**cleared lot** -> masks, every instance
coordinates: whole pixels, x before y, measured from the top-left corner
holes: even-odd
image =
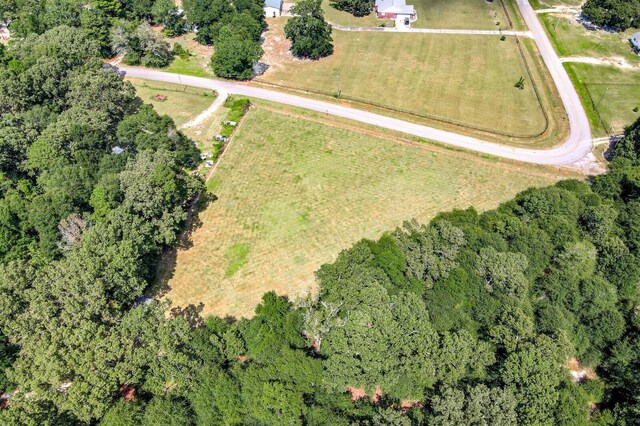
[[[227,151],[209,186],[214,199],[196,220],[198,224],[185,248],[166,258],[161,273],[167,297],[177,306],[204,303],[204,312],[220,315],[249,316],[264,292],[270,290],[293,297],[307,294],[314,286],[313,272],[322,264],[333,260],[340,251],[363,237],[373,238],[411,218],[424,222],[440,211],[473,205],[480,209],[492,208],[528,186],[545,185],[567,175],[554,169],[513,164],[429,145],[416,146],[399,143],[392,134],[378,137],[367,134],[372,128],[360,130],[340,128],[345,122],[324,125],[321,121],[328,119],[308,112],[288,110],[293,116],[259,107],[249,112]]]
[[[144,80],[133,78],[127,78],[135,87],[137,95],[146,103],[151,103],[160,115],[168,115],[172,117],[178,127],[197,116],[201,112],[207,108],[216,98],[216,94],[209,90],[174,84]]]

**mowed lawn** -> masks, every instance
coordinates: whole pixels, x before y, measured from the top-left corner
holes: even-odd
[[[489,29],[508,28],[509,24],[501,2],[497,0],[490,2],[482,0],[407,0],[407,4],[414,5],[417,15],[417,21],[411,24],[415,28],[466,29],[475,29],[482,30]],[[323,8],[327,20],[335,24],[359,27],[375,27],[382,24],[393,27],[396,23],[392,20],[377,19],[376,14],[372,13],[364,17],[356,17],[346,12],[339,11],[332,7],[330,0],[323,0]]]
[[[624,32],[609,32],[602,30],[589,30],[573,20],[553,14],[544,14],[539,16],[556,50],[560,56],[584,56],[598,58],[622,58],[631,65],[640,66],[640,56],[634,53],[629,41],[631,37],[637,30],[631,29]]]
[[[626,70],[610,66],[568,63],[565,66],[573,80],[580,95],[585,109],[590,117],[593,131],[595,136],[605,136],[607,131],[613,134],[623,133],[625,127],[631,124],[640,117],[640,113],[633,109],[640,108],[640,72],[632,70]],[[596,108],[600,115],[596,115]]]
[[[273,26],[266,36],[264,61],[270,65],[270,69],[256,80],[332,95],[337,93],[339,80],[342,97],[357,100],[478,129],[525,138],[537,135],[545,130],[546,120],[526,71],[524,62],[513,37],[508,37],[502,42],[498,36],[440,35],[434,34],[369,33],[334,31],[335,53],[318,61],[298,60],[285,53],[288,49],[288,44],[277,27]],[[525,79],[524,91],[514,87],[521,76]]]
[[[135,87],[137,95],[146,103],[152,104],[157,112],[161,115],[168,115],[172,117],[178,127],[190,120],[194,118],[208,107],[215,100],[216,96],[215,92],[209,90],[191,87],[182,85],[131,78],[127,78]],[[156,98],[157,94],[166,97],[166,100],[161,101]]]
[[[271,290],[294,298],[308,294],[314,287],[314,273],[320,265],[334,260],[338,253],[362,238],[375,238],[413,218],[425,223],[438,212],[473,206],[481,210],[494,207],[527,187],[550,184],[559,178],[557,170],[504,162],[423,144],[415,146],[338,127],[329,126],[317,121],[328,119],[320,115],[290,116],[257,106],[250,111],[231,142],[209,184],[214,200],[200,213],[189,244],[177,252],[175,263],[169,259],[162,265],[160,276],[168,280],[168,296],[176,307],[204,304],[204,314],[250,316],[264,293]]]

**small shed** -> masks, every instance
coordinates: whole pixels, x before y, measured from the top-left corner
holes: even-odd
[[[640,53],[640,32],[636,32],[638,33],[633,34],[630,40],[631,43],[633,47],[636,52]]]
[[[283,7],[283,0],[265,0],[264,7],[265,17],[269,18],[270,17],[277,17],[281,16]]]

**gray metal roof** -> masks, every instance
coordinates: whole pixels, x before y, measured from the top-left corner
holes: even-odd
[[[631,38],[631,42],[637,47],[640,48],[640,32],[636,32],[638,33],[634,33]]]
[[[413,5],[407,5],[405,0],[376,0],[375,5],[379,13],[385,13],[408,14],[414,14],[414,9]]]
[[[281,0],[265,0],[264,5],[266,7],[271,7],[280,10],[282,9],[282,5],[283,1]]]

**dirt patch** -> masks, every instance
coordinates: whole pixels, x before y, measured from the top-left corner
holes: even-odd
[[[597,377],[594,370],[591,368],[585,368],[580,364],[579,360],[575,358],[570,358],[564,366],[564,367],[568,369],[575,383],[581,383],[587,380],[592,380]]]
[[[272,19],[269,23],[269,28],[263,35],[262,47],[265,52],[260,61],[268,65],[268,68],[263,75],[275,71],[281,71],[289,67],[288,65],[304,62],[309,62],[312,60],[299,59],[292,55],[290,51],[291,47],[291,41],[286,38],[284,34],[284,26],[287,19]]]
[[[620,68],[624,70],[636,70],[640,69],[640,66],[629,63],[627,59],[623,57],[605,57],[601,58],[589,57],[574,57],[570,56],[570,57],[561,58],[561,62],[582,63],[594,65],[603,65],[616,67]]]
[[[351,396],[352,401],[356,401],[364,398],[367,396],[366,393],[365,389],[359,388],[358,388],[351,387],[347,388],[347,392],[349,392]]]
[[[132,401],[135,400],[136,388],[132,385],[122,385],[119,389],[119,396],[123,399],[128,401]]]
[[[357,401],[362,399],[368,397],[364,388],[347,387],[347,392],[350,393],[352,401]],[[381,388],[378,386],[376,386],[374,394],[371,399],[373,403],[379,403],[383,395]]]
[[[3,25],[0,25],[0,43],[3,44],[7,44],[10,38],[10,33],[7,27]]]

